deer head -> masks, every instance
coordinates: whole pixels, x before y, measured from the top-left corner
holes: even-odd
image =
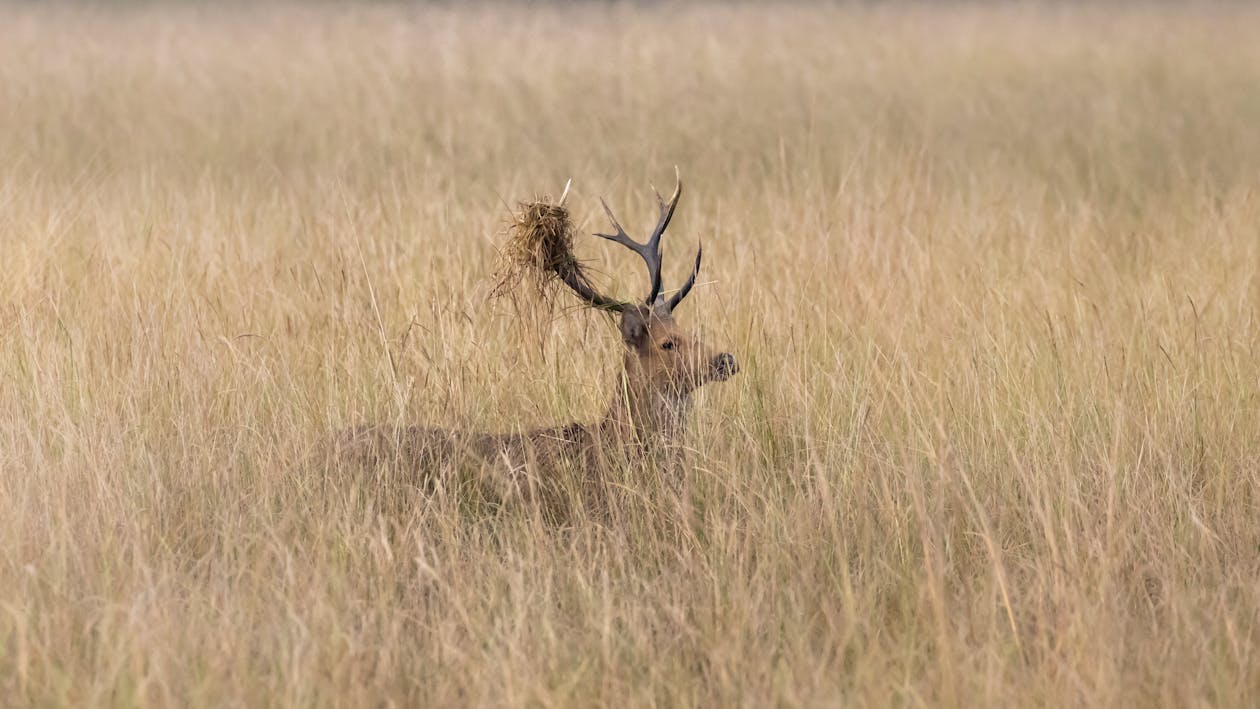
[[[656,192],[660,215],[656,226],[646,242],[637,242],[626,233],[606,203],[600,199],[615,233],[595,235],[622,245],[639,255],[646,264],[650,285],[646,298],[637,303],[613,299],[597,291],[577,269],[563,273],[559,276],[576,294],[594,308],[619,314],[620,331],[624,347],[625,390],[632,403],[683,402],[696,388],[708,382],[724,381],[739,371],[734,355],[712,349],[697,337],[681,328],[675,321],[674,312],[694,286],[701,263],[702,250],[698,247],[692,272],[682,286],[667,299],[662,293],[661,257],[660,240],[670,222],[681,194],[680,178],[671,198],[667,202]]]

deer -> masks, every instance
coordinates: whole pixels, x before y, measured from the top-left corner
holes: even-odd
[[[670,451],[684,432],[695,391],[706,384],[726,381],[737,374],[740,367],[731,352],[717,351],[678,324],[674,314],[693,289],[701,267],[703,248],[698,245],[692,271],[680,288],[668,296],[663,292],[661,240],[673,217],[683,188],[680,176],[668,202],[654,189],[660,215],[648,238],[641,242],[631,239],[602,197],[601,202],[613,232],[593,234],[629,249],[643,260],[650,285],[642,301],[614,299],[594,287],[580,269],[556,269],[555,275],[587,308],[616,317],[623,353],[605,412],[600,419],[516,432],[493,433],[409,425],[370,425],[347,429],[337,439],[339,458],[365,468],[392,470],[430,489],[441,482],[435,471],[472,467],[490,472],[491,498],[501,500],[514,496],[533,498],[566,472],[577,477],[578,486],[590,494],[614,461],[641,461],[659,451]]]

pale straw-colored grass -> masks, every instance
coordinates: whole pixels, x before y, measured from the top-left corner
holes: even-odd
[[[750,705],[1246,706],[1260,696],[1260,129],[1260,13],[1243,5],[1093,9],[1076,5],[729,8],[691,5],[437,8],[301,6],[0,6],[0,702],[14,706]],[[583,232],[603,228],[599,194],[636,230],[653,217],[649,180],[668,187],[676,164],[688,185],[667,242],[667,284],[682,278],[697,239],[706,245],[702,282],[679,316],[740,357],[741,375],[702,394],[691,431],[687,486],[631,489],[617,523],[554,528],[524,509],[479,516],[452,500],[305,476],[298,460],[340,425],[393,420],[500,429],[599,415],[615,364],[615,330],[593,313],[520,319],[485,298],[509,205],[575,182],[568,201]],[[641,265],[589,238],[577,243],[621,295],[642,290]]]

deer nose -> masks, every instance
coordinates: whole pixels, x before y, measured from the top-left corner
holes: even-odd
[[[714,358],[712,362],[712,367],[715,378],[719,381],[724,380],[739,372],[739,368],[734,356],[728,353],[721,353]]]

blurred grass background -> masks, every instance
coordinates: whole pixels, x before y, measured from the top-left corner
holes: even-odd
[[[855,7],[690,4],[509,7],[0,5],[0,657],[0,691],[15,705],[975,705],[1247,705],[1260,691],[1260,470],[1256,303],[1260,229],[1260,13],[1246,5],[1088,6],[1026,3]],[[678,164],[687,187],[667,244],[667,279],[681,279],[697,239],[707,247],[702,283],[680,317],[741,358],[742,375],[702,394],[689,434],[690,466],[682,491],[644,491],[637,517],[556,530],[523,513],[473,519],[448,502],[304,478],[295,463],[336,427],[388,419],[501,430],[599,415],[618,359],[613,328],[588,312],[524,318],[485,298],[508,206],[576,180],[571,199],[586,232],[604,227],[596,197],[606,195],[632,230],[651,220],[649,181],[668,186]],[[634,261],[592,239],[581,245],[622,294],[639,287]]]

